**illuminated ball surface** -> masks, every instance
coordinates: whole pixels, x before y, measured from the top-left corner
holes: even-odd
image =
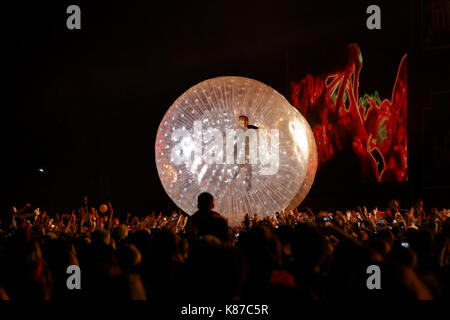
[[[228,219],[230,225],[238,225],[246,214],[263,218],[283,209],[297,207],[307,194],[314,179],[317,165],[317,151],[312,131],[304,117],[280,94],[270,87],[258,81],[241,77],[219,77],[204,81],[190,88],[175,101],[166,113],[159,126],[155,144],[155,154],[157,170],[164,189],[177,206],[187,213],[192,215],[197,209],[197,197],[201,192],[210,192],[215,197],[215,210]]]

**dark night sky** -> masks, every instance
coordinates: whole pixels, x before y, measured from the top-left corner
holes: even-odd
[[[143,208],[161,210],[170,202],[159,181],[154,160],[154,140],[160,120],[173,101],[191,86],[208,78],[224,75],[240,75],[260,80],[288,97],[290,80],[299,79],[307,73],[323,73],[338,67],[345,61],[345,44],[359,43],[364,61],[360,80],[362,93],[379,90],[381,98],[390,96],[400,58],[408,51],[409,10],[408,1],[375,1],[382,8],[382,30],[370,31],[365,28],[366,8],[374,1],[201,1],[165,2],[143,1],[117,1],[59,1],[52,4],[45,1],[4,5],[4,22],[7,27],[2,46],[8,85],[3,101],[7,159],[4,167],[8,189],[6,205],[20,205],[29,200],[39,200],[46,206],[66,210],[80,202],[85,192],[96,202],[108,197],[119,208],[142,212]],[[81,8],[82,30],[76,31],[66,29],[66,7],[77,3]],[[46,168],[46,174],[37,174],[38,167]]]

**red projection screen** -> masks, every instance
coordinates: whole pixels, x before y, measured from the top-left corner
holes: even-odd
[[[384,79],[394,83],[391,97],[380,97],[377,90],[372,94],[359,94],[359,77],[362,70],[362,55],[360,49],[357,45],[353,44],[347,47],[348,53],[348,64],[339,71],[319,76],[308,75],[299,81],[291,81],[290,86],[291,102],[308,120],[314,133],[318,150],[318,175],[322,167],[329,165],[338,157],[343,158],[350,157],[357,160],[358,166],[353,166],[348,175],[357,175],[362,182],[392,182],[408,180],[407,150],[407,55],[405,54],[399,63],[396,79]]]

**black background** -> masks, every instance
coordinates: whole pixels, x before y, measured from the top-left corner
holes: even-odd
[[[330,181],[330,185],[314,186],[305,204],[317,208],[355,205],[359,203],[384,206],[390,198],[400,198],[406,206],[419,196],[423,197],[421,147],[424,143],[420,124],[422,101],[427,99],[422,85],[436,86],[448,83],[448,64],[433,66],[438,79],[431,82],[422,76],[429,69],[424,61],[444,61],[449,51],[437,53],[437,60],[422,55],[420,47],[420,1],[212,1],[174,1],[62,1],[16,2],[2,5],[2,50],[6,57],[2,59],[7,83],[3,99],[4,159],[3,170],[6,189],[4,207],[32,201],[52,210],[65,211],[80,204],[83,194],[88,194],[94,204],[107,199],[123,212],[127,210],[140,214],[154,210],[167,212],[174,207],[161,186],[154,161],[154,141],[160,120],[174,100],[191,86],[208,78],[224,75],[237,75],[256,79],[272,87],[289,99],[289,80],[299,80],[308,73],[317,74],[338,68],[345,63],[345,46],[350,43],[359,43],[364,61],[360,79],[360,93],[379,91],[381,98],[390,98],[398,66],[403,55],[408,52],[409,182],[377,185],[356,185],[345,181]],[[381,7],[382,30],[366,29],[366,7],[374,3]],[[66,7],[75,3],[81,7],[81,30],[67,30],[66,25]],[[442,191],[429,200],[437,201],[445,198]],[[37,168],[45,168],[45,173],[40,173]]]

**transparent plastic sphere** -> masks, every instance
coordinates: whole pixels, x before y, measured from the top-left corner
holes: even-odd
[[[164,189],[177,206],[187,213],[192,215],[197,209],[197,197],[201,192],[210,192],[215,198],[215,210],[228,219],[230,225],[238,225],[248,213],[250,217],[256,213],[260,219],[287,208],[291,209],[299,205],[306,196],[313,182],[317,165],[317,151],[312,131],[304,117],[280,94],[270,87],[258,81],[241,77],[219,77],[204,81],[190,88],[175,101],[166,113],[159,126],[155,144],[155,154],[157,170]]]

